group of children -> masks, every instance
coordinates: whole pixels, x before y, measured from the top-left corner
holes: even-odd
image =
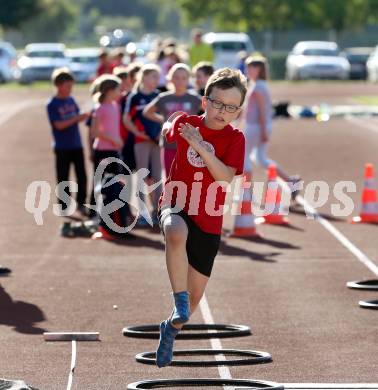
[[[92,114],[80,114],[77,104],[70,95],[73,79],[68,70],[54,72],[53,81],[57,88],[57,95],[48,103],[48,112],[54,135],[57,173],[57,180],[68,180],[68,168],[72,162],[75,167],[80,188],[77,198],[81,211],[84,203],[86,182],[82,147],[77,124],[90,116],[90,134],[95,169],[107,157],[122,157],[131,169],[148,168],[151,182],[161,182],[163,167],[167,179],[163,188],[158,185],[152,198],[154,221],[159,224],[164,235],[166,247],[166,263],[174,300],[173,311],[160,325],[160,338],[155,361],[160,368],[172,362],[174,340],[184,323],[188,321],[200,302],[211,274],[215,257],[219,247],[223,216],[219,212],[209,213],[207,206],[207,197],[210,190],[215,210],[221,210],[225,202],[225,191],[221,183],[230,183],[235,176],[251,169],[251,152],[255,162],[267,167],[266,146],[272,131],[272,117],[270,96],[266,83],[267,69],[266,60],[259,55],[245,60],[250,83],[249,89],[245,76],[238,70],[226,68],[215,71],[209,63],[197,64],[193,70],[183,63],[173,65],[167,75],[168,91],[159,93],[160,68],[154,64],[114,69],[114,75],[103,75],[93,83],[95,106]],[[182,182],[188,190],[183,200],[168,190],[170,183]],[[194,213],[190,210],[193,185],[200,178],[202,185]],[[244,133],[231,125],[241,118],[244,128]],[[287,175],[280,169],[281,176],[289,182],[297,179]],[[196,89],[190,88],[193,71]],[[246,109],[242,113],[242,105],[247,100]],[[117,166],[113,165],[110,169],[117,173]]]
[[[79,114],[79,107],[71,95],[74,79],[68,69],[59,69],[54,72],[52,80],[58,92],[47,105],[48,114],[53,131],[54,149],[56,156],[57,178],[58,182],[67,181],[70,163],[74,163],[79,189],[77,197],[78,211],[85,214],[86,184],[86,176],[84,167],[83,148],[77,123],[85,120],[88,127],[90,153],[95,173],[101,162],[109,157],[121,158],[132,172],[143,168],[149,169],[151,182],[160,183],[164,171],[167,178],[176,152],[175,145],[169,145],[161,135],[161,126],[174,112],[181,111],[190,114],[199,114],[201,110],[201,95],[207,80],[213,71],[211,64],[205,63],[199,64],[195,70],[195,86],[199,91],[191,87],[192,70],[183,62],[173,65],[167,75],[168,89],[165,93],[158,89],[160,77],[160,68],[154,64],[141,65],[133,63],[126,67],[115,67],[112,74],[103,74],[94,81],[91,88],[94,103],[93,110],[89,113]],[[153,221],[157,225],[157,208],[162,186],[158,186],[151,196],[153,211]],[[106,171],[115,174],[120,172],[121,166],[114,163],[106,167]],[[137,224],[144,226],[147,222],[141,217]],[[91,204],[94,204],[94,195],[92,191]],[[60,138],[66,140],[66,144],[61,144]],[[67,199],[63,195],[59,199]],[[64,201],[60,200],[63,208]]]

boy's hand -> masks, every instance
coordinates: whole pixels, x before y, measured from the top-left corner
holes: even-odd
[[[140,132],[136,135],[139,137],[145,140],[150,141],[151,141],[151,138],[147,134],[143,132]]]
[[[79,113],[78,118],[80,122],[86,120],[90,117],[90,113],[89,112],[85,112],[80,114]]]
[[[199,131],[199,128],[193,126],[188,123],[184,123],[186,124],[180,124],[178,129],[180,133],[180,134],[198,153],[200,149],[204,149],[203,140],[203,139]]]
[[[170,115],[168,119],[167,118],[167,122],[173,122],[177,117],[187,113],[183,112],[184,111],[178,111]]]
[[[114,139],[112,143],[113,143],[113,145],[119,149],[121,149],[122,148],[124,143],[123,144],[123,140],[119,137],[118,137]]]
[[[177,117],[182,115],[186,113],[182,111],[177,111],[169,116],[169,118],[163,124],[161,133],[164,138],[171,128],[172,124],[172,123]]]

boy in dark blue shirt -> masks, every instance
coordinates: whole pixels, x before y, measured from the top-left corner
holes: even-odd
[[[88,118],[88,113],[84,113],[80,114],[78,105],[71,96],[74,80],[72,73],[66,67],[53,71],[52,80],[56,88],[56,95],[51,98],[47,105],[47,111],[49,120],[52,128],[53,140],[53,146],[56,158],[56,176],[58,184],[63,181],[68,181],[70,166],[74,164],[78,187],[77,197],[78,211],[85,216],[87,210],[84,205],[86,201],[87,179],[85,170],[83,148],[80,135],[78,123]],[[63,194],[61,189],[58,193],[58,201],[62,206],[63,212],[68,206],[63,200],[67,195]]]

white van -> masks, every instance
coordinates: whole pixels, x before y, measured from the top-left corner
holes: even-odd
[[[215,54],[214,65],[217,69],[224,67],[228,67],[237,68],[240,61],[237,54],[241,51],[245,51],[249,55],[254,51],[254,47],[248,35],[244,33],[217,33],[211,32],[203,35],[203,41],[212,46]]]

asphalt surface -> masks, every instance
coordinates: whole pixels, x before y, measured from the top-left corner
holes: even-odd
[[[43,226],[38,226],[25,208],[26,189],[32,181],[47,181],[52,186],[51,203],[55,202],[53,156],[50,146],[50,132],[43,104],[49,96],[49,90],[13,90],[0,87],[0,145],[1,187],[0,264],[12,269],[12,274],[0,278],[0,377],[22,380],[41,390],[66,389],[71,356],[71,344],[67,342],[44,342],[43,331],[100,331],[100,342],[79,342],[73,389],[126,389],[128,383],[144,379],[230,376],[234,378],[250,378],[287,383],[377,383],[378,345],[377,311],[361,309],[358,304],[359,299],[378,299],[377,292],[346,289],[346,281],[377,277],[315,220],[307,218],[300,206],[291,211],[289,227],[259,226],[263,241],[224,238],[206,293],[207,302],[215,323],[249,325],[253,336],[220,340],[223,348],[259,350],[269,352],[274,359],[270,364],[230,367],[229,371],[215,367],[170,367],[162,369],[137,363],[134,358],[137,353],[155,350],[156,340],[123,338],[121,331],[124,326],[158,323],[169,314],[171,306],[169,283],[165,267],[163,239],[157,231],[135,229],[136,240],[120,243],[90,240],[83,238],[67,239],[58,235],[62,220],[53,215],[51,205],[43,215]],[[356,183],[357,192],[349,194],[358,208],[362,189],[364,164],[369,161],[378,167],[378,134],[370,128],[378,125],[378,119],[361,119],[362,125],[341,118],[319,123],[313,119],[276,119],[269,153],[289,174],[300,174],[306,186],[313,181],[326,181],[332,190],[337,181],[352,181]],[[272,89],[275,101],[287,100],[295,104],[350,104],[352,95],[375,95],[377,86],[361,83],[325,83],[275,84]],[[333,196],[318,211],[378,266],[377,225],[349,225],[347,217],[333,217],[331,205],[341,202]],[[180,340],[175,344],[179,349],[212,348],[210,340]],[[80,103],[88,108],[88,95],[82,87],[77,93]],[[193,316],[192,323],[202,323],[206,320],[199,309]],[[232,218],[226,217],[225,229],[232,228]],[[264,180],[265,174],[257,169],[256,180]]]

